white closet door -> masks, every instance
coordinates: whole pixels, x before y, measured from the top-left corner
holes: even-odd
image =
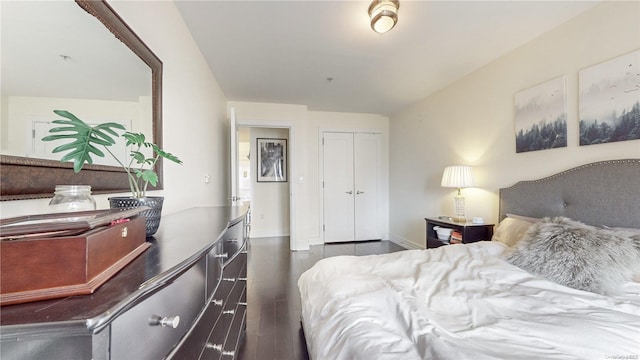
[[[324,225],[324,242],[335,242],[354,241],[354,226],[353,151],[353,134],[347,133],[325,133],[323,137],[323,171],[324,177],[323,181]]]
[[[379,211],[379,190],[380,134],[354,134],[354,160],[355,216],[355,240],[372,240],[381,238],[380,230]]]
[[[380,239],[379,199],[380,153],[380,134],[331,133],[327,132],[323,136],[323,200],[324,242],[342,242]]]

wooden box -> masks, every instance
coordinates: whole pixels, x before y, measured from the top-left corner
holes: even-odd
[[[54,237],[27,238],[0,242],[0,306],[76,295],[90,294],[150,246],[145,237],[145,216],[138,216],[129,221],[95,228],[80,234]]]

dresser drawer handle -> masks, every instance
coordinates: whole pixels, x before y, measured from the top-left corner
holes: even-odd
[[[238,280],[241,281],[247,281],[247,278],[245,277],[239,277]]]
[[[243,250],[245,251],[241,251],[240,254],[248,254],[247,250]]]
[[[217,306],[222,306],[223,304],[223,300],[221,300],[213,299],[211,303]]]
[[[223,345],[219,344],[206,343],[205,347],[208,348],[216,350],[220,352],[222,351],[222,346]]]
[[[180,316],[164,317],[157,316],[153,316],[152,318],[151,325],[154,326],[169,327],[174,329],[177,328],[180,322]]]
[[[236,304],[243,306],[247,306],[247,302],[239,302]]]
[[[213,256],[216,258],[222,258],[224,259],[228,258],[228,253],[223,253],[221,254],[217,254]]]
[[[235,314],[235,310],[233,309],[229,310],[226,310],[222,312],[222,314],[226,314],[231,315]]]
[[[235,356],[235,351],[223,351],[222,349],[222,345],[220,344],[216,344],[206,343],[205,347],[208,348],[213,349],[221,353],[222,356]]]
[[[234,282],[237,280],[234,278],[224,278],[221,280],[230,282]]]
[[[237,243],[238,241],[238,239],[237,238],[233,238],[231,239],[227,239],[226,242],[232,242]]]

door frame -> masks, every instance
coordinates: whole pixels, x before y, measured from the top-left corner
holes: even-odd
[[[259,128],[269,128],[288,129],[289,135],[289,140],[287,145],[288,149],[288,165],[289,203],[289,244],[290,250],[296,250],[297,239],[296,228],[296,195],[296,182],[292,180],[297,178],[296,167],[296,152],[295,129],[294,123],[290,121],[260,120],[244,119],[236,117],[235,128],[236,143],[237,145],[238,127]],[[235,167],[237,169],[238,156],[237,151],[233,161],[237,163]],[[252,188],[252,199],[254,190]]]
[[[375,128],[346,128],[324,127],[320,127],[318,131],[318,190],[317,194],[318,198],[319,210],[318,214],[319,218],[318,228],[319,240],[321,240],[321,244],[325,244],[324,229],[323,231],[324,217],[324,211],[323,186],[324,172],[323,165],[324,161],[323,144],[323,139],[324,133],[362,133],[377,134],[381,136],[381,140],[384,144],[385,134],[381,129]],[[386,227],[381,227],[381,234],[383,239],[388,238]],[[380,159],[382,168],[383,169],[385,168],[384,159]],[[382,211],[379,216],[384,217],[387,222],[387,216]],[[389,175],[383,170],[381,176],[387,176]],[[381,201],[379,206],[383,206],[385,202]],[[384,152],[384,147],[380,150]]]

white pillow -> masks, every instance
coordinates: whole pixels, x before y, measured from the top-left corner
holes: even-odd
[[[533,223],[528,221],[510,217],[504,219],[495,227],[493,236],[491,241],[497,241],[503,243],[508,246],[513,246],[525,235],[529,228]]]

